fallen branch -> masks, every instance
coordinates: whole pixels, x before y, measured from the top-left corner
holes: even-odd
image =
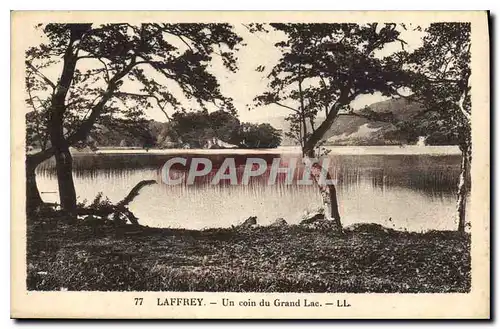
[[[138,196],[140,191],[143,187],[157,183],[156,180],[144,180],[135,185],[127,196],[121,201],[116,205],[119,206],[126,206]]]
[[[138,196],[140,191],[143,187],[151,185],[156,184],[156,180],[143,180],[134,186],[132,189],[124,199],[115,205],[109,203],[107,204],[101,204],[97,206],[81,208],[77,210],[77,215],[87,215],[98,216],[104,218],[112,216],[113,219],[116,223],[123,222],[125,223],[127,219],[131,224],[135,225],[139,225],[138,218],[128,209],[128,205]]]

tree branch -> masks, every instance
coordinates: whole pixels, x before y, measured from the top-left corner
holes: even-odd
[[[293,111],[297,113],[300,113],[300,111],[296,109],[281,103],[277,101],[274,101],[270,104],[275,104]]]
[[[26,65],[36,74],[40,77],[54,90],[56,89],[56,85],[49,79],[44,75],[33,65],[28,61],[25,61]]]
[[[338,114],[341,106],[349,103],[350,99],[349,95],[349,91],[344,88],[341,92],[338,98],[332,106],[328,114],[325,119],[318,127],[309,137],[304,147],[304,151],[307,153],[312,153],[318,142],[323,138],[325,134],[330,128]]]
[[[110,78],[109,71],[107,65],[101,58],[97,58],[103,65],[106,73],[106,77],[105,81],[108,82],[109,82]]]
[[[119,96],[120,95],[138,97],[148,98],[152,98],[156,100],[158,106],[162,112],[163,112],[167,119],[168,120],[170,121],[171,119],[167,112],[166,112],[164,104],[162,107],[161,102],[161,101],[156,95],[150,94],[140,94],[125,92],[117,92],[113,94],[117,96]]]
[[[34,154],[27,154],[26,157],[26,162],[29,163],[34,164],[32,165],[38,164],[48,159],[54,155],[54,151],[55,151],[54,147],[51,147]]]
[[[128,206],[130,202],[134,200],[134,198],[138,196],[140,191],[143,187],[157,183],[156,180],[144,180],[137,183],[123,200],[117,203],[117,207],[123,207]]]
[[[109,80],[108,86],[102,97],[98,103],[93,107],[90,114],[86,120],[82,123],[77,131],[67,138],[68,145],[72,145],[77,142],[83,140],[87,137],[96,121],[103,109],[108,100],[111,99],[118,86],[117,85],[118,81],[126,75],[136,64],[135,56],[131,61],[122,71],[118,73]]]
[[[194,52],[191,46],[183,39],[181,35],[175,35],[192,51],[193,52]]]
[[[46,142],[47,136],[47,135],[43,136],[40,126],[40,122],[37,117],[35,120],[36,132],[38,136],[39,141],[40,139],[42,149],[45,149],[47,141]],[[27,88],[28,94],[30,101],[32,107],[35,113],[38,114],[38,110],[34,103],[34,99],[37,98],[40,105],[44,110],[45,108],[41,99],[37,96],[32,96],[31,88],[28,83]]]

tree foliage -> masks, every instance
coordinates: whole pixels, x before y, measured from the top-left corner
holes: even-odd
[[[405,74],[401,69],[403,64],[401,54],[397,53],[387,57],[377,56],[377,51],[381,50],[389,43],[397,42],[404,46],[405,42],[399,38],[400,34],[395,24],[362,24],[336,23],[334,24],[270,24],[272,28],[285,34],[286,40],[276,43],[282,54],[277,65],[272,68],[268,76],[270,80],[267,91],[255,98],[256,106],[275,104],[292,111],[288,119],[292,124],[292,135],[302,141],[301,145],[308,152],[317,147],[339,113],[351,113],[350,103],[360,95],[378,92],[385,96],[396,95],[405,80]],[[319,125],[315,126],[315,117],[325,117]]]
[[[126,23],[97,25],[84,23],[80,24],[53,24],[39,25],[44,41],[26,51],[26,86],[28,97],[27,103],[33,112],[26,117],[33,120],[27,127],[28,142],[33,146],[45,147],[42,151],[28,156],[26,161],[28,202],[35,205],[27,207],[34,210],[41,201],[37,190],[34,170],[38,164],[51,156],[55,156],[61,207],[73,217],[76,209],[76,194],[72,176],[72,157],[69,146],[84,142],[92,131],[103,127],[121,126],[125,129],[144,119],[144,110],[155,106],[167,115],[167,108],[180,109],[183,100],[196,102],[204,110],[209,104],[228,111],[234,111],[231,99],[222,95],[217,79],[209,70],[213,57],[218,55],[226,69],[236,71],[236,58],[234,54],[242,40],[233,32],[230,24],[161,24],[153,23],[134,25]]]
[[[281,136],[280,131],[274,128],[269,124],[263,124],[241,123],[236,116],[224,111],[217,111],[209,113],[208,111],[192,111],[188,112],[178,112],[173,115],[171,121],[164,126],[166,134],[175,146],[181,147],[198,148],[223,147],[220,142],[228,143],[238,147],[249,148],[273,148],[279,146],[281,142]]]
[[[239,128],[237,132],[237,138],[241,147],[250,148],[274,148],[278,147],[281,143],[282,139],[281,135],[281,131],[276,129],[267,123],[257,124],[247,123],[243,123]]]
[[[84,129],[89,123],[92,129],[106,127],[126,129],[143,120],[145,109],[156,107],[165,112],[169,109],[180,110],[182,100],[194,100],[200,107],[215,106],[228,111],[234,111],[231,99],[222,95],[216,77],[208,70],[214,57],[220,59],[228,70],[233,71],[237,69],[235,53],[242,39],[232,32],[230,24],[108,24],[95,26],[90,24],[49,24],[38,26],[45,38],[45,42],[31,48],[26,53],[26,87],[28,95],[27,102],[31,110],[27,118],[27,135],[29,145],[43,148],[49,146],[47,120],[50,115],[52,100],[63,76],[51,77],[50,73],[58,69],[70,49],[75,65],[65,99],[63,124],[66,138],[71,142],[84,141],[89,129]]]
[[[469,82],[471,73],[470,64],[470,23],[434,23],[427,28],[422,47],[409,54],[407,60],[407,69],[411,75],[408,85],[413,91],[411,98],[423,104],[426,110],[421,112],[418,116],[412,118],[411,129],[425,135],[426,131],[433,139],[437,136],[452,143],[457,144],[465,149],[470,142],[470,127],[471,107],[470,86]]]

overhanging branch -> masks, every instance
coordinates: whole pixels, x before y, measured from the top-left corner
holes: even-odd
[[[43,74],[33,65],[28,61],[26,61],[26,65],[36,74],[40,77],[54,90],[56,89],[56,85],[49,79]]]

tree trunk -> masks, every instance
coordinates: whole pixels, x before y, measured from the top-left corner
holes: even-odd
[[[26,213],[31,214],[42,205],[43,201],[42,200],[37,186],[36,179],[36,175],[35,171],[38,163],[33,162],[31,156],[27,156],[25,163],[26,177]]]
[[[128,71],[124,71],[116,75],[109,84],[105,93],[99,102],[93,108],[89,116],[75,133],[66,140],[64,135],[63,120],[64,113],[66,110],[64,97],[55,97],[52,101],[52,108],[50,124],[50,135],[52,147],[55,157],[61,207],[69,214],[71,219],[75,215],[76,205],[76,193],[72,173],[72,156],[69,150],[69,146],[81,140],[85,140],[104,107],[106,103],[111,97],[116,88],[116,81],[124,76],[133,66],[133,61],[127,68]],[[73,65],[69,70],[74,70],[74,62]]]
[[[325,218],[333,221],[335,227],[335,231],[342,232],[342,227],[341,220],[338,208],[338,203],[336,189],[334,185],[330,185],[322,186],[318,184],[322,197],[323,203],[325,210]],[[330,175],[327,171],[326,177],[329,181],[331,179]],[[323,168],[319,170],[327,170]]]
[[[76,66],[78,59],[78,42],[87,31],[91,29],[91,24],[70,24],[67,26],[70,33],[69,42],[64,53],[62,71],[55,90],[51,100],[49,127],[51,144],[53,148],[56,161],[56,168],[61,206],[72,218],[75,213],[76,207],[76,195],[72,175],[72,158],[69,149],[69,144],[65,139],[63,125],[64,116],[67,109],[65,102],[75,74]]]
[[[323,171],[327,180],[331,181],[332,177],[328,171],[328,168],[323,168],[320,163],[314,162],[314,151],[304,151],[306,165],[309,165],[311,169],[311,175],[314,181],[318,187],[321,195],[324,208],[325,215],[325,219],[332,221],[333,225],[333,230],[337,232],[342,232],[342,226],[341,219],[338,208],[338,203],[337,194],[336,190],[335,185],[331,184],[326,185],[321,183],[321,175]]]
[[[39,191],[37,187],[36,178],[36,173],[35,171],[38,165],[53,156],[55,150],[51,147],[35,154],[27,154],[25,162],[26,182],[26,206],[27,214],[31,213],[44,203],[42,199],[41,199]]]
[[[60,203],[63,210],[69,215],[70,219],[74,217],[76,209],[76,194],[72,174],[72,156],[69,150],[69,145],[64,137],[61,117],[57,118],[55,113],[53,115],[53,119],[51,123],[51,144],[53,145],[56,164],[56,171],[58,183]]]
[[[461,165],[461,170],[459,180],[457,195],[457,207],[458,227],[458,231],[464,233],[466,225],[466,210],[467,198],[470,186],[470,174],[471,152],[471,146],[468,142],[466,146],[461,147],[462,154]]]
[[[75,215],[76,207],[76,193],[73,180],[72,173],[72,156],[67,146],[55,150],[56,168],[57,177],[58,181],[59,193],[60,201],[62,209],[66,212],[71,216]]]

